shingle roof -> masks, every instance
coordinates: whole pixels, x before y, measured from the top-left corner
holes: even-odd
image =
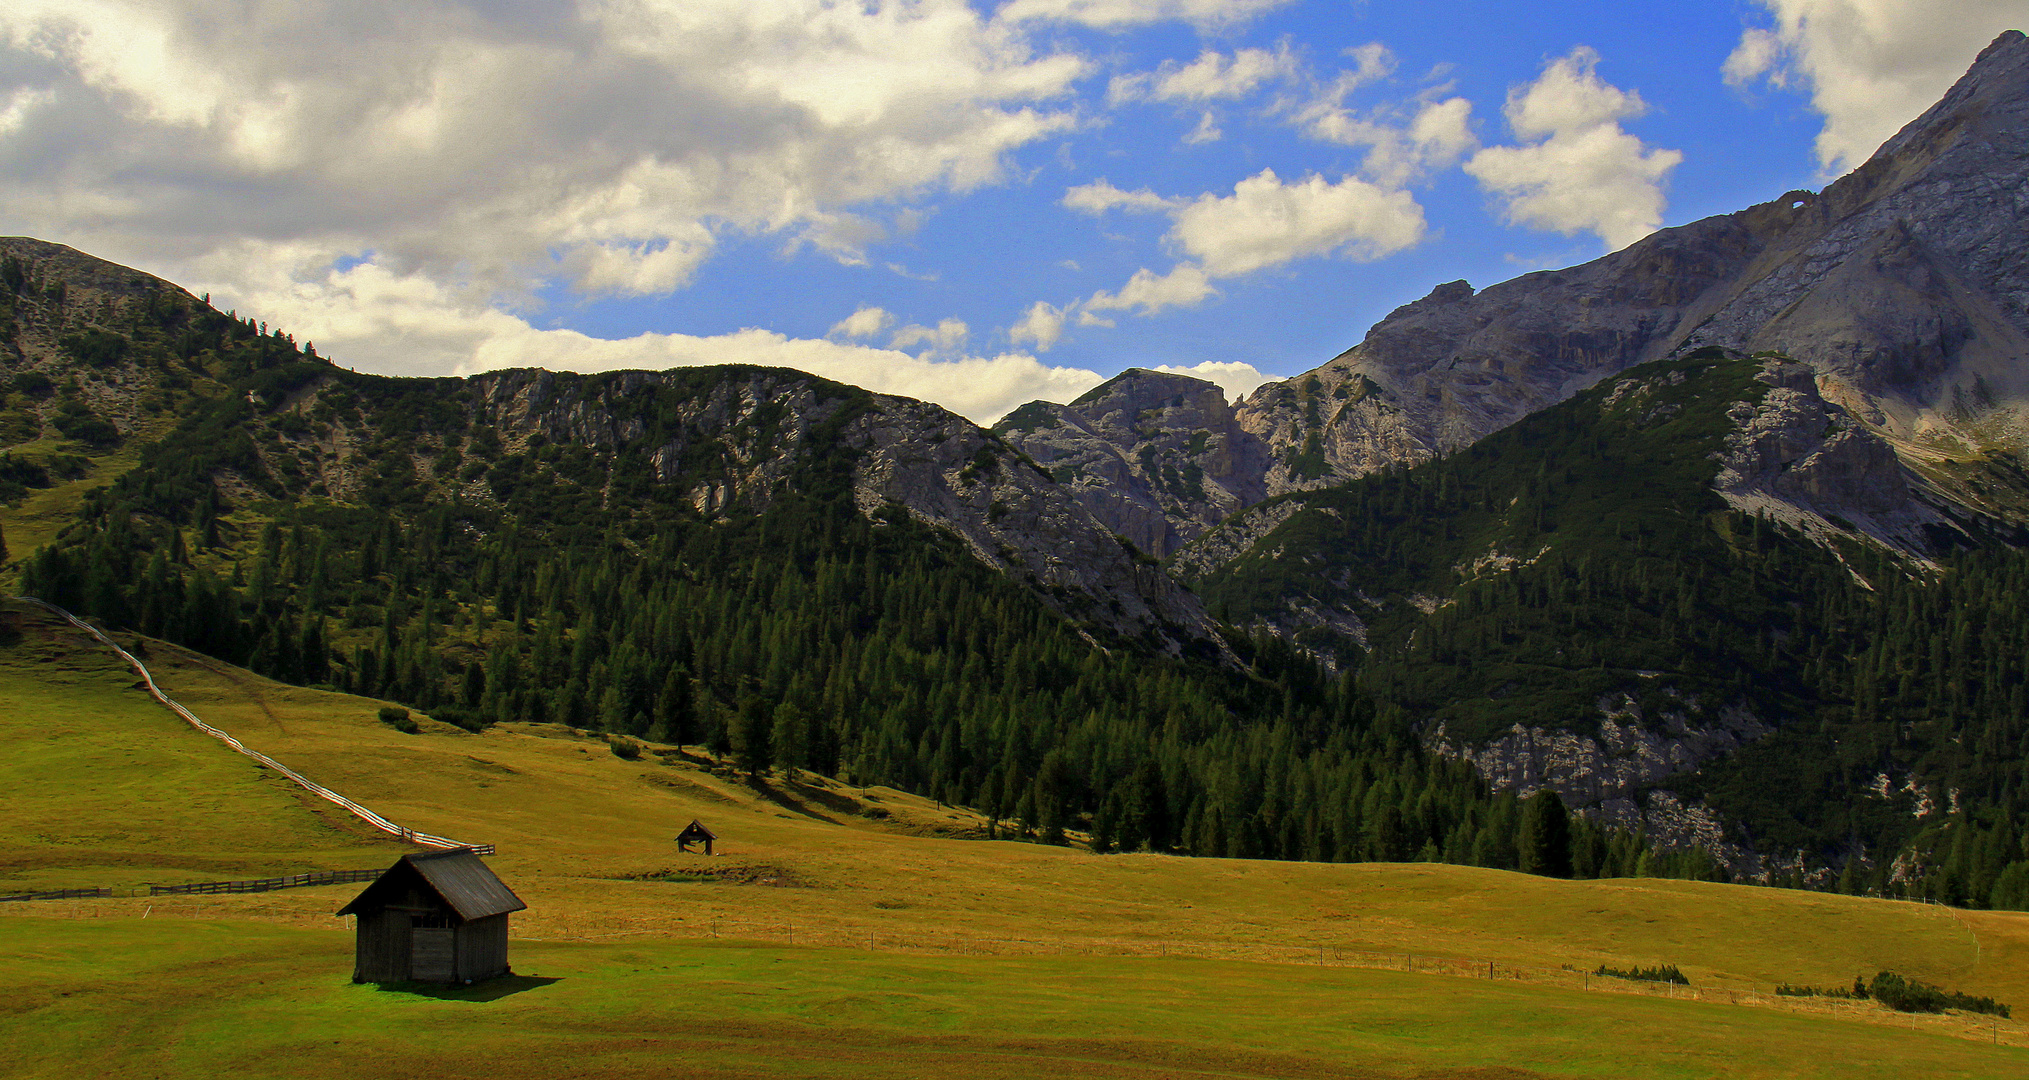
[[[525,905],[470,848],[406,855],[337,914],[354,914],[373,907],[372,898],[386,886],[412,875],[433,891],[463,919],[472,920],[527,909]]]
[[[695,837],[700,836],[716,840],[716,835],[699,821],[694,819],[678,835],[679,840],[689,837]]]

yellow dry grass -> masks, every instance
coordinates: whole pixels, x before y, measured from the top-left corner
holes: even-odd
[[[867,1038],[886,1022],[874,984],[911,970],[959,995],[1053,995],[1038,979],[1124,980],[1112,991],[1141,1004],[1102,1009],[1089,1038],[1127,1037],[1160,1020],[1159,985],[1210,1008],[1225,982],[1243,983],[1294,1009],[1340,1007],[1335,995],[1356,990],[1402,1010],[1433,993],[1477,1020],[1437,1023],[1417,1059],[1432,1067],[1488,1067],[1501,1061],[1445,1045],[1484,1028],[1519,1056],[1531,1030],[1502,1011],[1525,999],[1583,1032],[1624,1019],[1709,1065],[1689,1048],[1734,1027],[1786,1045],[1920,1038],[1974,1062],[2021,1068],[2025,1059],[1975,1042],[2029,1043],[2022,1024],[1960,1018],[1906,1019],[1869,1006],[1767,999],[1775,983],[1838,985],[1883,969],[2029,1006],[2029,917],[1790,891],[1647,879],[1570,882],[1443,865],[1330,865],[1116,855],[977,838],[977,817],[890,789],[859,790],[812,776],[755,787],[729,771],[666,747],[623,761],[601,739],[554,726],[508,725],[475,736],[434,722],[412,737],[377,722],[377,701],[285,687],[160,643],[147,644],[156,679],[201,716],[314,779],[410,827],[500,847],[491,864],[531,906],[515,918],[517,965],[606,970],[620,957],[719,957],[748,977],[855,956],[836,995],[865,1003]],[[384,865],[403,849],[271,776],[152,705],[121,669],[33,615],[25,643],[0,654],[0,739],[36,749],[0,780],[31,797],[0,800],[0,887],[120,884]],[[341,978],[348,946],[331,914],[353,889],[333,886],[247,896],[0,905],[10,927],[75,913],[74,927],[156,925],[268,924],[287,946],[320,954]],[[1699,1002],[1582,971],[1675,963],[1697,984]],[[671,837],[694,817],[720,834],[719,856],[676,853]],[[803,1012],[714,1006],[722,1021],[798,1028]],[[1213,1041],[1254,1053],[1271,1020],[1260,1016]],[[1566,1056],[1593,1062],[1573,1075],[1613,1075],[1611,1053],[1586,1059],[1571,1043]],[[994,1039],[1042,1037],[1004,1017]],[[1391,1024],[1380,1005],[1359,1010],[1358,1024]],[[1307,1061],[1340,1043],[1312,1041],[1297,1055]],[[1729,1075],[1696,1067],[1640,1075]],[[1097,1072],[1142,1076],[1117,1061]]]

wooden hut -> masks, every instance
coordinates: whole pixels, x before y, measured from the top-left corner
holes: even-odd
[[[508,914],[527,907],[470,848],[406,855],[337,914],[357,916],[355,982],[413,981],[467,983],[508,973]]]
[[[694,818],[675,838],[680,852],[688,852],[692,843],[702,843],[705,855],[712,855],[716,835]]]

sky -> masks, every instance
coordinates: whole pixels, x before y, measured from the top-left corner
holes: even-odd
[[[584,371],[736,362],[780,365],[941,404],[984,423],[1034,398],[1063,402],[1130,366],[1193,372],[1237,394],[1328,362],[1394,308],[1461,277],[1476,286],[1592,259],[1657,230],[1828,183],[1936,100],[2001,30],[2029,27],[2029,0],[1654,0],[1650,3],[1327,0],[399,0],[10,0],[0,11],[0,233],[49,239],[161,276],[292,334],[343,366],[384,374],[448,375],[527,365]]]

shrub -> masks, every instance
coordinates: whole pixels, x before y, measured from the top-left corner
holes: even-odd
[[[623,735],[607,735],[607,742],[611,753],[624,760],[632,761],[640,758],[642,751],[642,745],[633,739]]]
[[[1905,978],[1892,972],[1882,971],[1876,975],[1867,988],[1870,996],[1895,1011],[1938,1013],[1953,1009],[2009,1018],[2010,1007],[1985,998],[1945,990],[1917,980]]]
[[[407,709],[397,706],[382,706],[378,712],[378,717],[381,722],[405,734],[418,734],[420,728]]]
[[[1618,969],[1608,967],[1602,964],[1593,974],[1630,980],[1658,982],[1689,986],[1689,981],[1675,965],[1663,965],[1646,968]]]

